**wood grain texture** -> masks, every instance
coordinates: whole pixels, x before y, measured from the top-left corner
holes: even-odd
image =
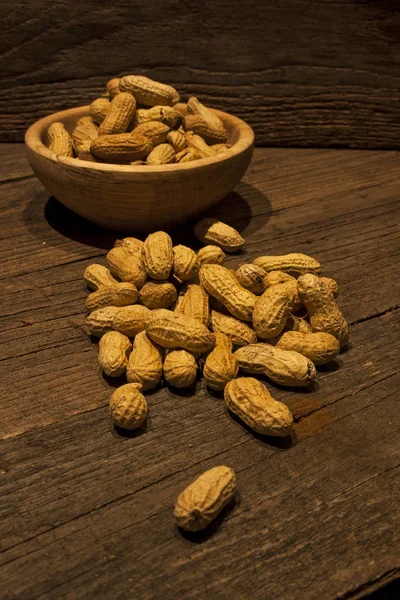
[[[21,141],[26,128],[38,118],[59,110],[86,104],[102,92],[108,79],[120,74],[135,73],[156,78],[176,86],[184,99],[194,94],[212,106],[232,113],[249,122],[255,128],[257,145],[290,146],[331,146],[381,148],[399,148],[400,111],[400,15],[398,3],[393,0],[370,1],[350,0],[294,0],[266,2],[259,0],[248,6],[223,0],[206,4],[188,0],[129,2],[100,3],[88,0],[83,5],[60,0],[54,2],[21,0],[17,5],[1,2],[3,33],[0,44],[0,141]]]
[[[0,145],[1,220],[0,269],[1,298],[0,375],[3,389],[0,406],[1,437],[0,556],[4,598],[138,598],[149,599],[202,598],[355,599],[394,584],[400,573],[398,549],[400,541],[399,501],[400,425],[398,406],[399,371],[398,362],[400,321],[398,281],[400,158],[396,152],[313,150],[257,150],[245,178],[215,213],[240,229],[246,240],[244,252],[228,258],[228,266],[236,266],[262,253],[307,252],[322,262],[324,274],[336,278],[340,286],[339,303],[351,325],[351,346],[331,365],[319,368],[316,385],[309,391],[288,390],[266,383],[274,397],[288,404],[296,420],[291,444],[254,435],[228,414],[219,394],[211,395],[200,380],[187,392],[163,388],[147,394],[150,415],[146,429],[126,438],[118,434],[109,423],[107,403],[114,384],[104,380],[97,365],[97,348],[84,333],[84,303],[87,293],[81,274],[90,262],[102,262],[116,235],[88,223],[49,197],[27,167],[23,146]],[[182,536],[175,528],[172,512],[177,494],[202,471],[220,463],[233,467],[237,473],[239,493],[235,505],[226,510],[209,532],[196,537]],[[189,229],[170,231],[175,243],[197,244]]]

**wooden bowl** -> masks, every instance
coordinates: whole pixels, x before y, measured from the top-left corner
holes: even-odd
[[[136,166],[95,163],[56,155],[45,146],[47,128],[55,121],[62,121],[70,133],[79,118],[89,114],[89,105],[55,113],[37,121],[26,131],[25,140],[29,162],[35,174],[50,194],[57,198],[63,204],[83,217],[102,226],[116,230],[131,231],[148,231],[166,228],[183,223],[204,213],[213,207],[230,192],[246,172],[252,157],[254,138],[253,130],[243,121],[224,112],[214,111],[222,120],[228,132],[228,142],[233,146],[224,154],[187,163],[156,166]],[[180,103],[176,108],[184,115],[186,110],[186,105]]]

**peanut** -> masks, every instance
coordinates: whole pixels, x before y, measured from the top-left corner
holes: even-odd
[[[256,295],[262,295],[265,290],[265,286],[264,282],[265,272],[262,268],[256,265],[252,264],[244,264],[239,267],[236,272],[236,275],[240,284],[246,289]]]
[[[108,162],[123,161],[133,161],[145,157],[151,152],[152,148],[151,142],[147,137],[134,134],[135,133],[121,133],[110,135],[99,135],[91,144],[90,149],[94,156]]]
[[[258,433],[265,435],[283,437],[290,434],[293,418],[291,413],[286,405],[275,400],[261,382],[256,379],[244,377],[230,381],[226,386],[224,392],[224,398],[229,410],[235,414],[251,428]]]
[[[205,472],[186,488],[179,496],[175,505],[174,514],[178,525],[183,529],[187,531],[196,532],[205,529],[218,515],[225,506],[233,499],[236,489],[236,478],[233,470],[224,466],[217,466]]]
[[[185,132],[185,139],[189,150],[195,155],[197,159],[210,157],[215,155],[215,151],[211,149],[202,137],[192,132]]]
[[[84,273],[84,278],[87,284],[90,289],[97,290],[102,287],[117,286],[118,282],[111,274],[109,270],[105,266],[98,264],[90,264],[86,269]]]
[[[145,240],[142,252],[142,257],[147,273],[152,279],[159,280],[163,280],[168,279],[173,266],[173,261],[174,259],[172,241],[169,235],[162,231],[158,231],[149,235]]]
[[[282,271],[277,270],[265,273],[263,281],[265,290],[277,284],[291,282],[295,289],[295,294],[293,300],[293,306],[292,310],[297,311],[301,306],[301,302],[298,295],[297,288],[297,283],[296,278],[289,274]]]
[[[321,277],[320,280],[326,284],[326,285],[333,295],[334,298],[337,298],[339,294],[339,287],[337,283],[334,279],[326,277]]]
[[[312,333],[312,328],[310,324],[304,318],[300,318],[293,315],[289,315],[289,316],[284,329],[286,331],[293,331],[305,333]]]
[[[91,117],[86,116],[81,118],[77,121],[76,125],[71,135],[75,151],[78,155],[82,150],[87,150],[88,141],[90,142],[97,137],[98,133],[98,128]]]
[[[185,150],[176,155],[176,162],[182,163],[191,162],[198,159],[199,157],[187,150]]]
[[[257,337],[254,331],[246,324],[233,317],[220,313],[215,310],[211,310],[211,325],[214,332],[220,332],[226,334],[232,341],[235,346],[243,346],[249,344],[253,344],[257,342]]]
[[[210,147],[216,154],[220,154],[224,153],[230,149],[231,147],[231,145],[226,143],[220,143],[216,144],[212,144]]]
[[[109,331],[102,336],[99,343],[99,363],[105,374],[111,377],[119,377],[126,373],[125,372],[128,364],[128,360],[132,347],[132,345],[127,336],[115,331]]]
[[[185,315],[200,321],[207,327],[209,323],[209,298],[206,292],[198,284],[193,284],[188,286],[177,307],[177,311]]]
[[[113,78],[107,82],[106,86],[106,90],[112,99],[113,98],[118,94],[120,93],[119,85],[120,79],[121,78]]]
[[[150,309],[168,308],[177,300],[177,294],[175,286],[171,282],[165,281],[148,281],[141,289],[139,295],[139,299],[142,304]]]
[[[107,254],[106,259],[111,273],[122,281],[133,283],[137,289],[141,289],[147,280],[147,276],[142,259],[138,254],[132,254],[125,246],[119,246],[111,249]]]
[[[155,148],[158,144],[163,144],[167,139],[168,134],[169,136],[170,129],[167,125],[159,121],[147,121],[135,127],[134,132],[136,134],[143,135],[149,138]]]
[[[88,161],[93,162],[99,162],[97,158],[92,154],[90,149],[91,141],[86,141],[88,142],[85,142],[80,145],[80,149],[77,153],[77,158],[80,160]]]
[[[106,116],[100,125],[99,130],[99,136],[114,134],[120,134],[126,132],[134,116],[136,109],[136,102],[134,97],[128,93],[119,93],[113,97],[113,98]]]
[[[177,131],[170,131],[168,134],[167,139],[168,143],[172,146],[176,154],[177,154],[186,148],[186,141],[185,136],[181,133]]]
[[[200,270],[200,278],[201,284],[207,292],[221,302],[233,316],[245,321],[251,321],[253,312],[256,302],[256,296],[241,286],[234,275],[227,269],[221,265],[211,264],[204,264]]]
[[[323,365],[328,363],[336,358],[340,351],[340,346],[338,340],[331,334],[322,332],[310,333],[304,333],[296,331],[287,331],[281,336],[276,345],[276,347],[286,350],[292,350],[298,352],[312,361],[316,365]]]
[[[321,267],[320,263],[310,256],[298,253],[291,253],[291,254],[276,256],[260,256],[253,261],[255,264],[261,267],[266,271],[273,271],[278,270],[298,275],[310,272],[315,273],[320,273]]]
[[[100,337],[113,329],[113,320],[116,314],[121,308],[110,306],[95,310],[87,317],[86,322],[87,328],[90,334],[97,337]]]
[[[210,109],[201,103],[196,97],[193,96],[188,99],[187,106],[187,112],[191,115],[195,115],[199,117],[205,122],[213,129],[224,129],[224,125],[221,119]]]
[[[100,97],[102,98],[98,98],[91,103],[89,111],[92,118],[96,123],[101,124],[107,115],[110,108],[110,101],[106,98]]]
[[[191,352],[181,349],[177,349],[175,350],[167,350],[164,362],[163,369],[165,381],[170,385],[177,388],[185,388],[191,386],[195,381],[197,374],[197,365],[195,357]]]
[[[151,314],[151,312],[147,307],[140,305],[134,305],[118,308],[116,313],[114,314],[111,328],[122,333],[129,337],[133,337],[145,329]]]
[[[132,283],[117,283],[116,285],[110,286],[104,286],[98,290],[90,294],[87,299],[85,305],[86,309],[91,312],[100,308],[111,306],[115,306],[120,307],[133,304],[138,300],[138,290]]]
[[[208,386],[212,389],[217,390],[223,390],[226,384],[237,376],[239,368],[237,360],[235,356],[232,352],[232,342],[228,336],[223,333],[215,332],[216,342],[214,349],[207,356],[204,367],[203,374]]]
[[[157,386],[161,379],[163,366],[161,352],[150,340],[144,331],[137,334],[134,340],[133,349],[130,355],[127,370],[127,380],[131,383],[140,383],[143,387],[144,392]]]
[[[201,265],[206,264],[223,264],[224,260],[225,260],[226,256],[222,249],[218,246],[214,245],[207,245],[200,249],[197,254],[198,260]]]
[[[204,218],[197,222],[194,231],[196,237],[203,243],[211,243],[220,246],[225,251],[230,253],[238,250],[244,245],[244,240],[240,234],[232,227],[214,218]]]
[[[178,245],[173,247],[173,252],[174,256],[173,263],[173,270],[176,277],[181,281],[187,281],[194,278],[198,273],[200,266],[198,262],[196,253],[191,249],[183,245]]]
[[[127,237],[120,240],[116,239],[114,247],[119,247],[121,246],[125,248],[129,254],[141,256],[142,251],[143,247],[143,242],[137,238],[131,237]]]
[[[144,76],[127,75],[121,78],[119,85],[119,90],[131,93],[136,99],[138,103],[147,106],[166,105],[173,106],[179,102],[180,98],[178,92],[171,86],[157,82]]]
[[[183,123],[185,131],[191,131],[195,134],[201,136],[207,144],[225,143],[228,137],[227,132],[224,127],[216,128],[210,125],[199,116],[188,114],[183,118]]]
[[[180,348],[194,352],[204,352],[212,349],[215,344],[215,335],[208,330],[200,321],[179,313],[161,309],[153,312],[152,316],[147,325],[146,332],[151,340],[165,348]]]
[[[166,125],[171,128],[176,126],[181,121],[182,117],[180,113],[175,109],[171,107],[167,106],[154,106],[149,109],[137,109],[134,121],[136,126],[149,121],[158,121]]]
[[[141,392],[142,386],[137,383],[128,383],[116,389],[111,396],[109,404],[110,408],[110,413],[115,425],[121,428],[129,430],[134,430],[140,427],[145,421],[147,414],[147,405],[146,400]]]
[[[150,153],[147,158],[146,164],[151,165],[157,165],[170,164],[175,162],[175,153],[172,147],[168,144],[158,144]]]
[[[238,349],[235,353],[240,369],[247,373],[254,374],[261,374],[267,376],[273,382],[283,386],[300,387],[306,386],[314,380],[316,375],[316,370],[314,364],[304,356],[297,352],[283,350],[266,343],[258,343],[248,345]]]
[[[347,345],[348,341],[348,325],[335,301],[333,295],[327,285],[316,276],[310,273],[300,276],[298,282],[298,289],[300,298],[307,308],[310,318],[310,322],[314,332],[322,332],[329,333],[338,339],[341,348]]]
[[[256,302],[253,314],[253,323],[254,329],[258,337],[262,339],[272,338],[280,334],[283,330],[290,312],[293,308],[295,295],[297,291],[297,283],[294,279],[294,285],[290,282],[275,285],[267,289],[263,294]]]
[[[49,150],[60,156],[70,157],[74,157],[73,146],[73,142],[71,136],[65,128],[63,123],[59,122],[54,122],[48,127],[47,134],[49,142]]]

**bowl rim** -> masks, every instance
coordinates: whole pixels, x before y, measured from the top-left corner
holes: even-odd
[[[90,105],[85,105],[49,114],[34,122],[27,130],[25,134],[25,144],[32,152],[58,163],[74,168],[94,170],[110,173],[137,173],[162,172],[204,168],[213,163],[224,162],[248,150],[254,143],[254,131],[245,121],[228,113],[214,109],[210,109],[224,121],[239,131],[239,138],[227,151],[221,154],[185,163],[175,163],[163,165],[120,165],[109,163],[97,163],[74,158],[61,156],[49,150],[42,141],[43,132],[48,128],[51,123],[75,116],[79,118],[89,114]],[[181,111],[186,108],[186,103],[180,103],[175,106]]]

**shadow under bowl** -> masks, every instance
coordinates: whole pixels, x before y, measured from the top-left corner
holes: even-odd
[[[50,194],[79,215],[101,226],[115,230],[144,232],[176,226],[199,216],[215,206],[231,191],[244,175],[250,163],[253,151],[254,133],[250,126],[240,119],[221,111],[214,111],[222,120],[228,132],[228,142],[232,147],[223,154],[186,163],[155,166],[139,166],[89,162],[57,155],[45,146],[48,126],[60,120],[71,134],[78,119],[89,114],[89,106],[83,106],[52,114],[35,122],[26,132],[25,139],[28,159],[35,174]],[[175,107],[184,115],[186,111],[185,104],[179,104]]]

